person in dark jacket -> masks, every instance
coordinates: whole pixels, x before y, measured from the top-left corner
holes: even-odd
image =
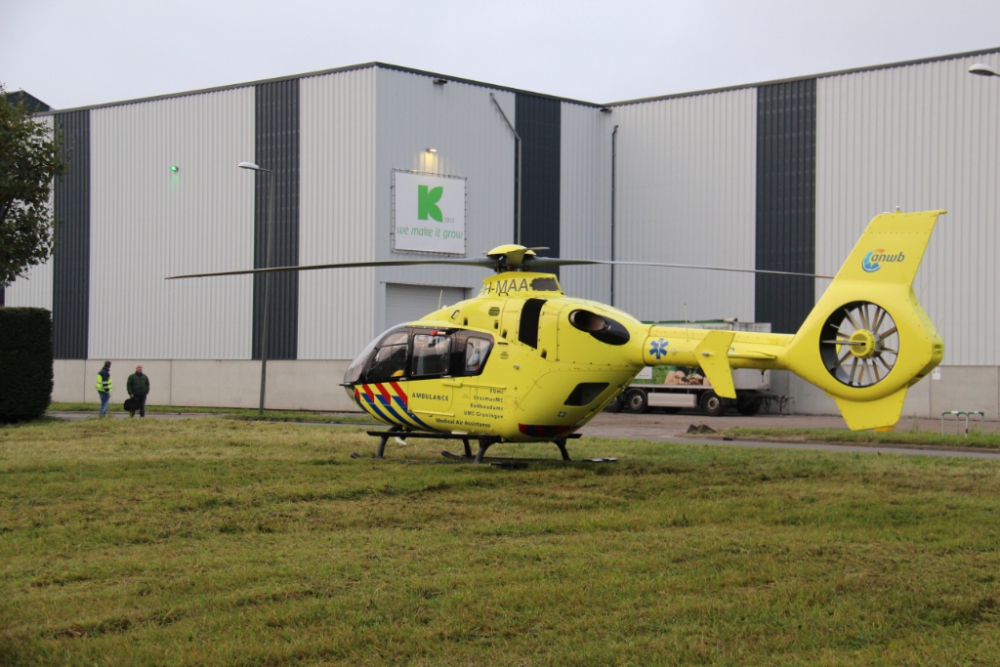
[[[95,385],[98,392],[101,404],[99,416],[103,418],[106,414],[112,388],[112,379],[110,374],[111,362],[106,361],[97,376]]]
[[[150,384],[148,376],[143,374],[142,365],[137,365],[135,373],[130,375],[127,380],[127,390],[130,396],[134,401],[133,409],[129,415],[133,418],[137,409],[140,413],[140,417],[144,418],[146,399],[150,389]]]

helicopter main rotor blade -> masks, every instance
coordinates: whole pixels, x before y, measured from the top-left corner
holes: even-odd
[[[205,277],[256,274],[346,268],[424,265],[432,264],[437,265],[453,265],[492,268],[497,264],[493,259],[484,257],[482,258],[406,260],[396,260],[356,262],[314,265],[274,267],[255,269],[181,275],[166,277],[167,280]]]
[[[598,260],[587,260],[552,258],[531,257],[525,259],[524,268],[529,269],[540,269],[559,266],[576,265],[605,265],[628,266],[642,266],[672,268],[691,269],[731,272],[803,277],[829,279],[833,279],[833,276],[772,270],[754,269],[744,269],[725,267],[671,263]]]
[[[477,267],[497,269],[497,259],[487,257],[480,258],[391,260],[277,267],[169,276],[166,280],[206,277],[273,273],[330,269],[399,266],[432,265],[447,265]],[[742,269],[726,267],[672,263],[549,258],[526,255],[521,266],[524,270],[544,269],[553,267],[575,265],[596,265],[641,266],[688,269],[817,278],[832,279],[833,276],[760,269]]]

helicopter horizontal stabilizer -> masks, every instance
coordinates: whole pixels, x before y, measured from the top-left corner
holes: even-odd
[[[853,401],[845,398],[835,397],[836,402],[846,423],[850,429],[855,430],[873,429],[888,427],[896,424],[901,416],[907,390],[905,387],[896,392],[880,399],[868,401]]]
[[[709,331],[695,349],[695,353],[701,367],[718,396],[733,399],[737,397],[730,367],[728,355],[735,333],[730,331]]]

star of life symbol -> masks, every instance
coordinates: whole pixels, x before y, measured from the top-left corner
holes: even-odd
[[[663,356],[667,356],[667,347],[669,343],[662,338],[651,343],[652,346],[649,352],[650,355],[654,355],[658,361]]]

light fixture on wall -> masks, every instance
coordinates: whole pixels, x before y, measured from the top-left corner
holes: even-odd
[[[604,107],[600,108],[600,110],[601,113],[611,113],[612,111],[613,110],[609,107]]]
[[[176,173],[179,172],[179,166],[175,165],[173,165],[169,168],[172,173]]]
[[[1000,74],[994,69],[982,63],[978,63],[969,68],[969,73],[985,76],[1000,76]]]
[[[436,78],[432,80],[435,85],[444,85],[448,83],[447,79],[441,78]]]
[[[437,149],[435,148],[427,148],[424,150],[428,153],[435,154],[437,153]]]

